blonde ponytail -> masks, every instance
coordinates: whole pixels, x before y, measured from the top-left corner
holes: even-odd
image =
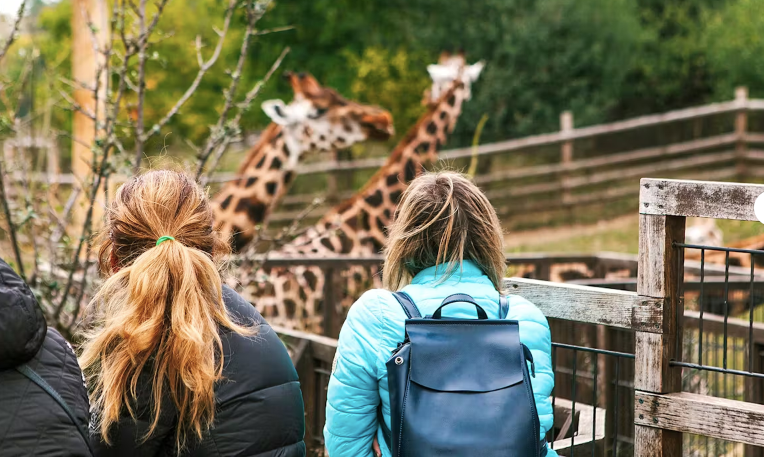
[[[184,447],[189,434],[200,437],[213,425],[215,410],[214,385],[221,378],[223,369],[222,342],[218,332],[222,327],[247,336],[255,331],[233,321],[223,303],[221,277],[216,259],[226,252],[226,246],[212,229],[212,217],[206,196],[196,184],[183,174],[169,171],[154,171],[133,179],[121,187],[110,210],[99,253],[101,270],[107,277],[90,304],[94,324],[83,345],[81,362],[90,382],[92,403],[98,412],[100,433],[105,442],[110,443],[108,434],[110,427],[119,421],[125,410],[136,419],[135,402],[139,394],[139,377],[151,374],[152,420],[144,439],[152,435],[157,427],[165,398],[169,397],[177,410],[176,443],[178,451]],[[162,235],[174,238],[157,243]]]

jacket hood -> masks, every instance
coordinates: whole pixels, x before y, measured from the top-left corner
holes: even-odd
[[[8,369],[22,364],[32,359],[42,346],[47,330],[47,326],[42,312],[31,290],[6,262],[0,259],[0,369]]]

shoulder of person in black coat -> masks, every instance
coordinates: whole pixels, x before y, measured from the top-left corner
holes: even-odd
[[[23,455],[68,456],[91,456],[90,451],[78,428],[87,429],[89,405],[84,379],[74,352],[70,345],[55,329],[47,327],[43,314],[31,290],[9,265],[0,259],[0,456]],[[74,415],[74,422],[61,405],[48,392],[16,369],[23,365],[29,367],[54,390]]]
[[[16,367],[32,359],[42,346],[46,335],[47,326],[42,312],[31,290],[18,274],[4,261],[0,258],[0,370]]]

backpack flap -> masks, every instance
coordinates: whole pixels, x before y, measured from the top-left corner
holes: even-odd
[[[477,320],[463,321],[423,319],[413,319],[406,322],[406,330],[410,343],[410,380],[419,385],[433,390],[445,392],[489,392],[505,388],[523,382],[524,353],[519,340],[519,327],[516,321]]]

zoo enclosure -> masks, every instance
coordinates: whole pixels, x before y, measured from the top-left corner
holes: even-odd
[[[530,279],[508,279],[509,290],[536,303],[551,320],[604,329],[605,340],[625,337],[633,343],[634,353],[587,348],[555,341],[553,352],[557,382],[555,400],[566,404],[554,408],[558,416],[552,441],[566,456],[582,451],[596,455],[602,454],[652,456],[681,456],[683,443],[694,450],[705,449],[705,455],[721,455],[709,450],[708,440],[744,443],[746,456],[762,456],[764,418],[763,373],[764,325],[755,323],[753,317],[754,287],[763,284],[752,265],[747,282],[738,270],[734,282],[729,272],[735,268],[726,264],[723,285],[725,294],[736,287],[733,282],[746,283],[750,291],[750,321],[730,317],[726,299],[723,314],[704,313],[703,288],[714,287],[713,281],[706,283],[705,266],[687,276],[700,275],[699,281],[685,283],[682,278],[689,270],[683,259],[685,249],[721,250],[725,248],[685,245],[683,241],[686,216],[754,220],[753,201],[764,189],[761,185],[733,184],[645,179],[641,186],[640,243],[639,270],[635,292],[607,289],[576,284],[562,284]],[[336,343],[333,339],[280,329],[292,352],[303,382],[310,442],[319,446],[324,414],[325,392]],[[699,372],[722,374],[725,384],[728,376],[745,377],[744,401],[682,391],[682,378]],[[703,345],[704,331],[724,335],[716,341],[725,347],[720,360],[710,360],[719,354]],[[689,342],[699,349],[682,357],[684,328],[698,330],[699,340]],[[685,300],[694,287],[697,283],[700,312],[685,308]],[[572,364],[561,368],[558,360],[562,351],[573,351]],[[609,393],[605,410],[599,409],[598,389]],[[580,402],[582,389],[593,399],[587,405]],[[729,351],[737,349],[744,355],[727,360]],[[621,439],[625,429],[633,432],[633,438]],[[611,346],[612,341],[597,341],[597,347]],[[762,251],[750,251],[749,255],[764,255]]]
[[[663,177],[723,180],[764,177],[764,100],[748,99],[746,88],[737,88],[734,100],[581,128],[574,128],[573,115],[567,111],[560,116],[560,131],[466,148],[442,151],[440,157],[449,164],[465,168],[474,154],[479,160],[475,181],[484,189],[507,226],[517,229],[564,221],[584,221],[586,211],[571,211],[587,208],[599,218],[628,213],[636,209],[638,179],[644,175],[659,175]],[[271,218],[274,225],[289,223],[320,194],[327,197],[326,203],[306,218],[306,223],[320,216],[327,207],[352,195],[386,160],[386,156],[345,160],[338,160],[353,155],[344,153],[339,156],[309,156],[297,166],[295,184]],[[76,182],[71,174],[57,174],[57,166],[51,166],[47,173],[33,174],[32,179],[49,184],[72,185]],[[5,155],[25,153],[42,146],[23,141],[5,147]],[[235,179],[234,173],[217,173],[212,180],[214,186]],[[113,187],[125,179],[116,175],[111,177]],[[20,172],[11,175],[12,180],[22,180],[25,176]],[[232,154],[246,154],[241,150]]]

